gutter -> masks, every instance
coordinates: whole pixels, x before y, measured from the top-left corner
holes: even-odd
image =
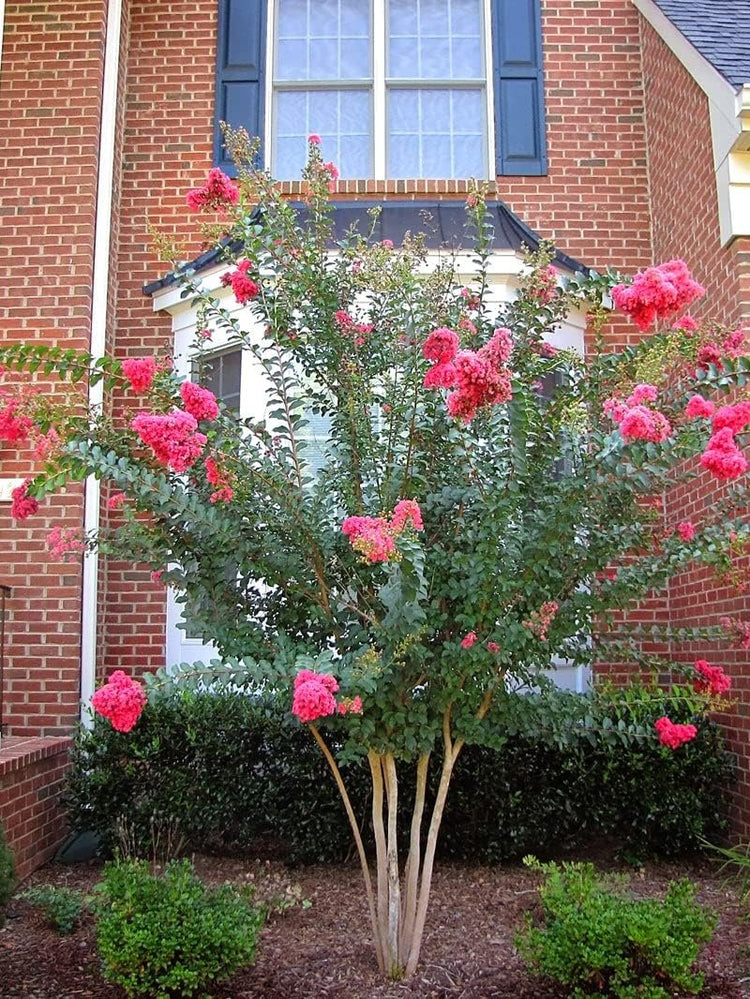
[[[104,357],[106,347],[107,311],[110,277],[110,262],[117,109],[117,97],[120,63],[120,42],[122,15],[122,0],[108,0],[98,162],[92,289],[90,354],[94,360]],[[95,689],[98,623],[97,618],[99,554],[94,552],[85,554],[83,565],[81,631],[81,660],[80,683],[81,718],[85,724],[87,717],[85,710]],[[86,479],[84,498],[84,529],[87,534],[98,532],[100,524],[100,481],[92,475]],[[102,410],[105,386],[102,381],[88,389],[89,407]]]

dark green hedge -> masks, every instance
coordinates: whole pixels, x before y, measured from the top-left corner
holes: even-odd
[[[147,855],[154,835],[178,831],[191,847],[211,850],[245,846],[263,836],[283,845],[290,859],[304,862],[338,860],[350,851],[349,828],[330,773],[310,734],[288,715],[283,717],[240,694],[203,695],[187,694],[148,706],[133,732],[120,734],[98,717],[92,731],[81,729],[76,740],[73,766],[66,792],[66,804],[73,828],[96,830],[108,849],[117,844],[117,829],[124,819],[129,838]],[[674,855],[698,849],[701,839],[717,839],[725,827],[731,768],[718,727],[703,722],[698,739],[670,754],[652,745],[636,749],[605,743],[577,742],[562,748],[520,736],[511,737],[501,751],[468,746],[459,757],[441,833],[441,855],[466,861],[493,862],[530,853],[551,854],[601,835],[616,836],[623,851],[633,856]],[[353,763],[344,769],[355,809],[367,825],[369,813],[369,774]],[[401,798],[408,808],[410,791],[406,783]],[[434,789],[440,764],[437,760],[432,773]],[[671,705],[671,717],[679,719],[679,708]]]

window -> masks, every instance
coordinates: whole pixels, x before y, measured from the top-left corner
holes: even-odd
[[[192,365],[192,378],[210,391],[230,409],[239,414],[241,407],[241,382],[242,348],[238,346],[221,351],[213,352]]]
[[[465,179],[496,174],[535,175],[546,174],[540,0],[219,0],[216,102],[215,163],[231,174],[235,168],[223,147],[220,120],[264,139],[264,162],[279,179],[297,179],[307,151],[307,135],[317,133],[324,139],[324,158],[334,160],[343,179]]]
[[[272,173],[283,179],[298,177],[306,159],[308,134],[324,135],[324,153],[336,162],[342,177],[439,178],[486,177],[488,170],[487,140],[489,116],[485,48],[485,0],[330,0],[276,0],[272,110]]]

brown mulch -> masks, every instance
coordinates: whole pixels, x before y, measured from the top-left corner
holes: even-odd
[[[277,892],[281,886],[296,884],[311,907],[296,906],[271,918],[262,932],[256,964],[213,991],[217,999],[440,999],[563,999],[568,992],[529,977],[515,952],[512,940],[526,910],[535,904],[538,876],[519,865],[485,868],[442,865],[436,872],[420,970],[410,982],[388,983],[377,976],[358,868],[320,866],[289,870],[279,863],[197,856],[195,865],[200,875],[210,883],[255,881],[259,896]],[[99,970],[90,916],[70,937],[59,937],[25,901],[15,900],[9,906],[6,925],[0,932],[0,998],[5,999],[124,999],[124,993],[104,980]],[[652,864],[632,876],[632,886],[641,896],[662,894],[669,880],[686,875],[700,885],[699,900],[714,909],[721,919],[713,942],[704,950],[699,963],[706,974],[705,999],[748,999],[750,995],[750,927],[740,922],[736,896],[709,864]],[[89,890],[100,877],[100,865],[50,865],[33,875],[25,884],[50,883]]]

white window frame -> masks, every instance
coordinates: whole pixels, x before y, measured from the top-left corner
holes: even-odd
[[[388,136],[386,62],[386,6],[389,0],[372,0],[372,52],[373,150],[373,176],[345,179],[388,181],[387,170]],[[266,63],[264,109],[264,134],[265,166],[273,173],[275,166],[272,153],[275,146],[275,129],[274,106],[276,59],[276,25],[279,0],[268,0],[266,30]],[[482,0],[483,20],[484,89],[486,150],[485,175],[477,180],[495,180],[494,79],[493,70],[491,0]],[[447,87],[456,87],[461,81],[429,79],[431,88],[444,82]],[[468,82],[475,88],[482,78]],[[415,178],[409,180],[431,179],[442,180],[447,178]]]

